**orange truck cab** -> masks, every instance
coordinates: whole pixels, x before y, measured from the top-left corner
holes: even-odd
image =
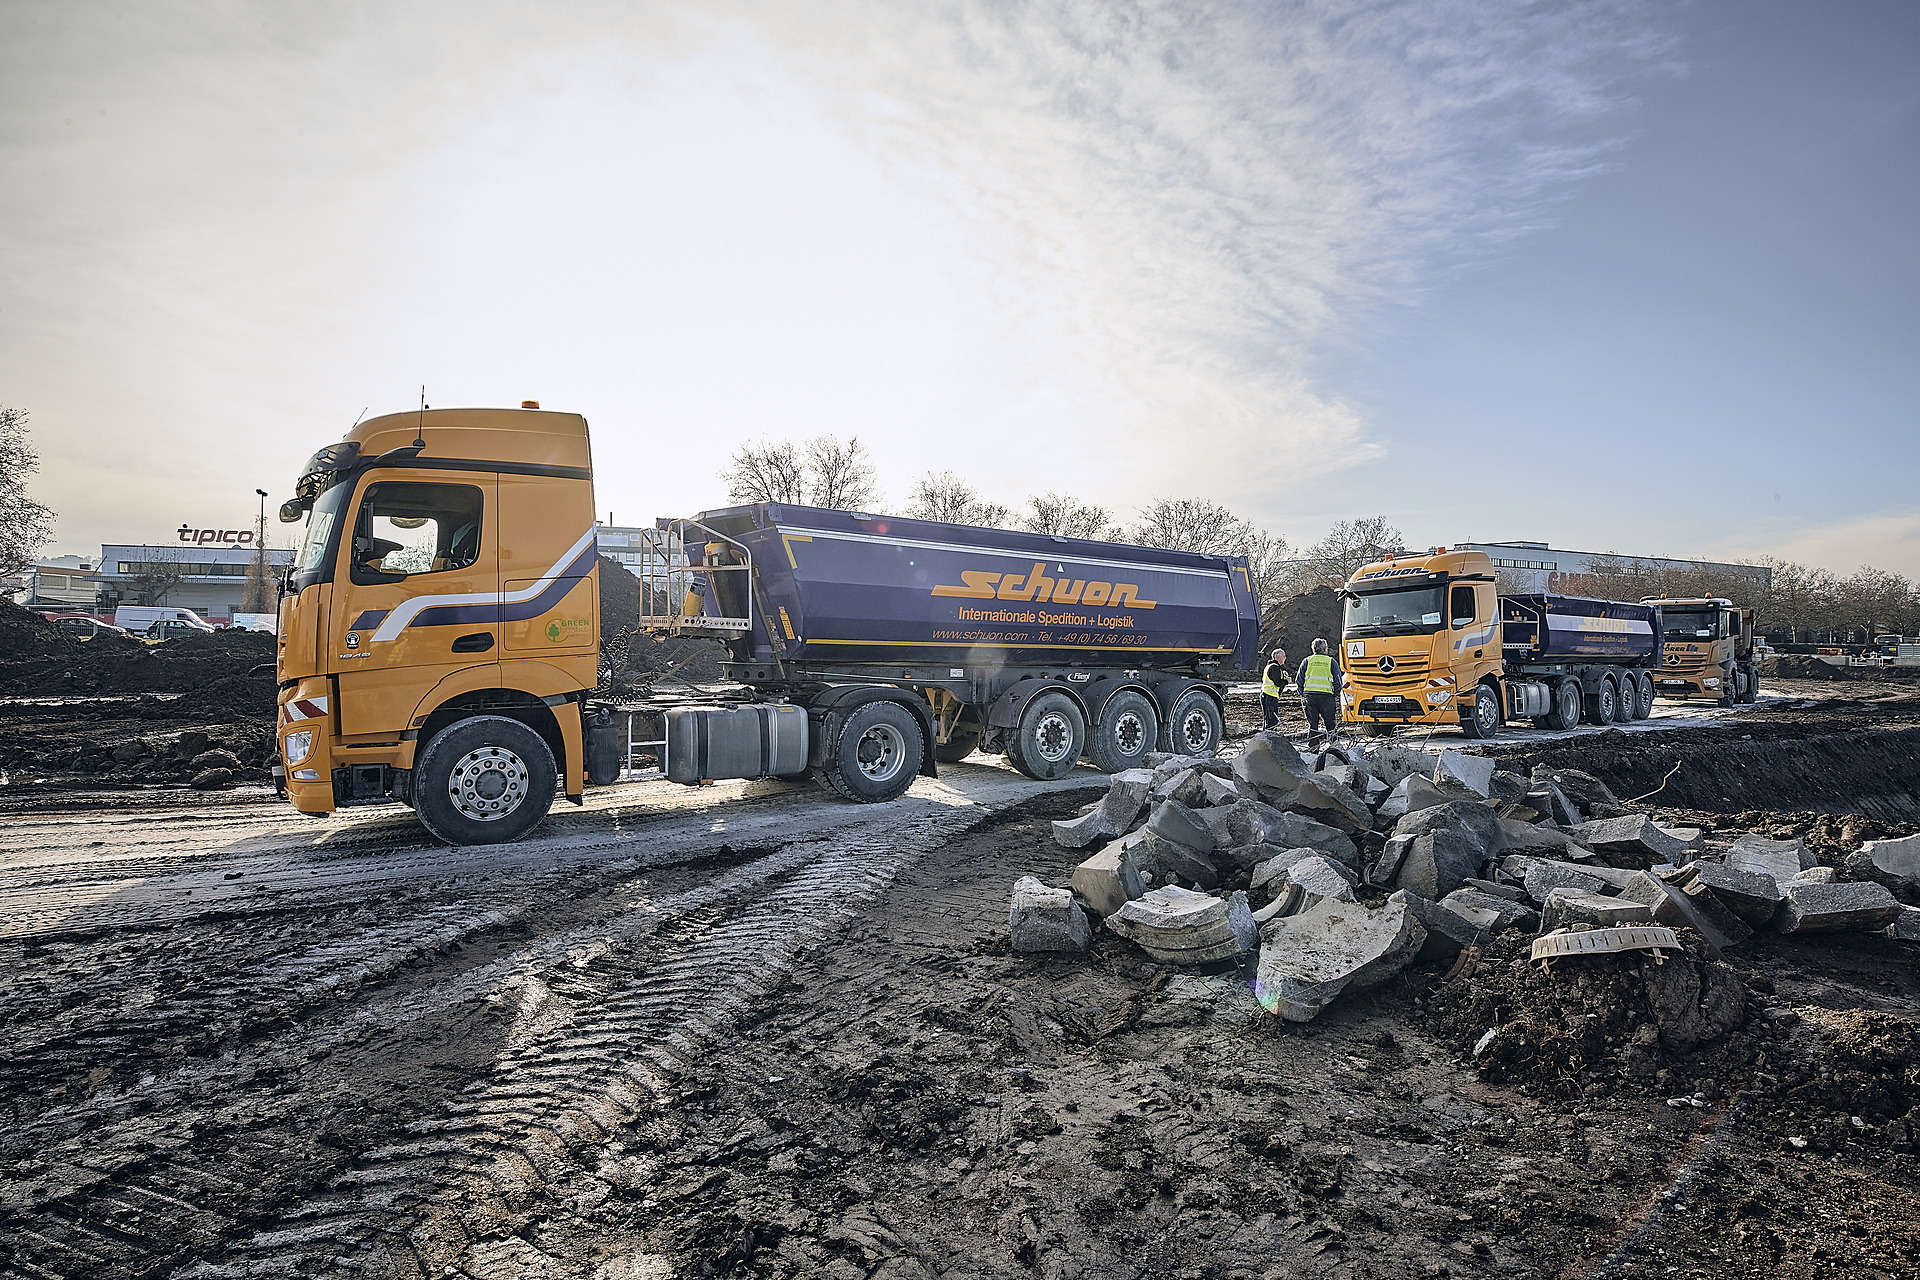
[[[456,844],[497,841],[499,816],[522,810],[544,814],[557,789],[577,803],[585,785],[582,702],[596,684],[599,646],[597,561],[587,422],[580,415],[527,409],[412,411],[368,420],[309,459],[280,518],[308,521],[278,613],[278,726],[286,792],[296,809],[317,816],[351,804],[398,800],[413,806],[433,833]]]
[[[1665,626],[1665,641],[1656,686],[1660,696],[1684,700],[1695,697],[1714,698],[1723,706],[1756,701],[1758,676],[1754,653],[1755,637],[1754,610],[1736,607],[1730,599],[1645,597],[1647,602],[1659,605]]]

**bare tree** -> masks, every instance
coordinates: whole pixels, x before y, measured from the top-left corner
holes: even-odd
[[[1123,531],[1111,524],[1109,509],[1050,491],[1045,494],[1030,496],[1031,513],[1021,521],[1021,526],[1031,532],[1075,538],[1117,540],[1124,536]]]
[[[142,605],[155,606],[164,604],[167,596],[186,576],[190,565],[188,548],[151,547],[145,549],[149,558],[132,564],[130,576],[133,589]]]
[[[265,538],[264,522],[258,522],[254,557],[250,562],[243,594],[241,612],[260,614],[272,612],[275,607],[275,594],[268,566],[268,551]]]
[[[989,527],[1006,527],[1011,516],[1011,509],[1001,504],[986,501],[968,484],[950,471],[924,473],[911,491],[903,514],[920,519]]]
[[[0,575],[14,574],[32,562],[42,547],[51,539],[54,511],[27,496],[26,478],[38,468],[38,456],[28,443],[27,412],[21,409],[0,407]]]
[[[832,436],[820,436],[807,442],[806,465],[809,476],[809,501],[816,506],[844,510],[862,510],[877,505],[880,497],[877,475],[857,437],[850,437],[844,444]]]
[[[1142,510],[1139,521],[1127,532],[1131,540],[1142,545],[1213,555],[1242,554],[1250,527],[1223,505],[1201,498],[1184,499],[1156,499]]]
[[[1323,538],[1307,551],[1306,556],[1322,579],[1334,584],[1343,583],[1361,566],[1402,545],[1403,535],[1389,524],[1383,515],[1337,522]]]
[[[720,476],[726,482],[729,500],[735,503],[773,502],[796,504],[806,501],[805,467],[795,446],[790,442],[743,443],[732,456],[731,465]]]

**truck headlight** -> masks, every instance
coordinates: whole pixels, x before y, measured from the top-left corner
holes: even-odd
[[[314,730],[301,730],[288,733],[283,740],[284,758],[289,766],[297,764],[308,757],[312,750]]]
[[[1704,679],[1704,687],[1713,688],[1720,686],[1721,682],[1717,677]]]

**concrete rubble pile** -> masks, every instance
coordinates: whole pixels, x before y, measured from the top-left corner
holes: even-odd
[[[1023,879],[1014,899],[1016,950],[1067,951],[1085,946],[1062,902],[1164,963],[1185,966],[1232,961],[1259,947],[1256,990],[1262,1008],[1289,1020],[1311,1020],[1342,992],[1383,982],[1417,959],[1445,962],[1512,929],[1534,934],[1643,925],[1693,929],[1715,950],[1736,946],[1759,928],[1786,933],[1881,931],[1920,942],[1920,836],[1868,843],[1839,869],[1822,867],[1802,843],[1748,835],[1729,845],[1708,842],[1699,829],[1667,826],[1628,806],[1589,773],[1540,766],[1524,777],[1471,750],[1426,750],[1385,739],[1308,756],[1277,733],[1261,732],[1230,759],[1149,754],[1143,767],[1112,776],[1106,796],[1052,827],[1061,846],[1093,850],[1073,871],[1070,892]]]

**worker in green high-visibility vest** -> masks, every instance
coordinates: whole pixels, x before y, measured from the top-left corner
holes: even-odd
[[[1328,651],[1326,639],[1315,639],[1312,643],[1312,652],[1301,664],[1296,681],[1302,693],[1309,729],[1308,749],[1313,752],[1337,732],[1340,719],[1338,696],[1343,687],[1344,677],[1338,662]]]

